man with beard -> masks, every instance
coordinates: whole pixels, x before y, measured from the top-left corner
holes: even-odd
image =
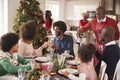
[[[104,45],[102,43],[101,45],[101,41],[100,43],[102,29],[107,26],[110,27],[108,26],[112,26],[114,28],[115,32],[114,40],[117,41],[119,40],[119,35],[120,37],[119,30],[117,24],[117,22],[111,18],[107,17],[105,13],[105,9],[103,7],[99,6],[96,10],[96,18],[95,18],[90,21],[85,25],[78,29],[78,34],[80,34],[86,31],[87,30],[92,30],[94,32],[96,39],[95,44],[97,51],[94,57],[94,65],[95,69],[97,65],[98,64],[100,59],[100,55],[102,54],[104,49]]]
[[[55,30],[55,34],[56,36],[54,40],[54,45],[52,47],[54,48],[55,52],[55,53],[59,53],[60,54],[65,52],[63,51],[67,51],[65,50],[69,51],[70,56],[71,55],[74,55],[73,46],[73,40],[72,36],[64,34],[65,30],[66,32],[67,27],[65,23],[66,22],[61,21],[57,21],[53,23],[53,29]]]

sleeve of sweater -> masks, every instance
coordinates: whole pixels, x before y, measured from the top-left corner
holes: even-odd
[[[39,47],[39,48],[35,50],[36,55],[38,56],[42,56],[42,50],[48,46],[48,42],[45,42],[44,44]]]
[[[31,70],[31,66],[29,65],[24,65],[18,66],[12,65],[8,59],[4,58],[2,61],[2,67],[9,73],[17,73],[17,70],[21,68],[23,69],[30,70]]]
[[[30,61],[30,60],[23,57],[19,55],[18,56],[18,63],[23,64],[23,65],[29,63]]]

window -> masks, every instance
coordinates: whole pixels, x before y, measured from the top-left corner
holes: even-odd
[[[8,16],[8,4],[7,6],[8,0],[0,0],[0,36],[5,33],[8,32],[8,18],[7,20]]]
[[[59,2],[57,1],[51,1],[47,0],[46,3],[46,10],[50,10],[52,13],[53,20],[55,21],[59,20]]]
[[[54,22],[59,20],[59,1],[51,0],[46,0],[46,10],[50,10],[52,13],[52,18]],[[51,30],[53,35],[54,33],[55,35],[54,29],[53,31],[53,27]]]

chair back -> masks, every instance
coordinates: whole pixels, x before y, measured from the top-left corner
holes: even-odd
[[[107,73],[105,73],[104,78],[103,80],[108,80],[108,76]]]
[[[120,58],[116,66],[116,68],[114,73],[113,80],[120,80]]]
[[[99,75],[99,80],[104,80],[105,71],[107,66],[107,65],[103,60],[101,63]]]

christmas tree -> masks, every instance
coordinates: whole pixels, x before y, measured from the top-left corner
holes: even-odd
[[[41,11],[39,5],[41,4],[36,0],[20,0],[20,5],[18,9],[17,10],[17,14],[14,20],[14,24],[13,29],[15,32],[15,33],[19,34],[19,30],[21,25],[29,20],[35,20],[38,26],[37,28],[38,30],[38,35],[36,39],[34,41],[33,39],[33,44],[34,48],[38,48],[40,46],[46,41],[48,40],[46,36],[47,36],[47,31],[45,27],[43,27],[44,22],[45,23],[43,18],[43,14],[42,9]]]

